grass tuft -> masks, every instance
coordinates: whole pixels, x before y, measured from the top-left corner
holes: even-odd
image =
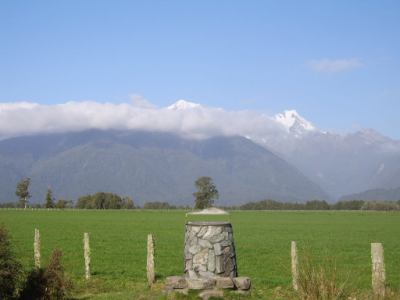
[[[299,287],[299,297],[303,300],[333,300],[348,299],[350,295],[350,288],[347,280],[340,280],[336,263],[332,258],[327,258],[322,263],[318,263],[308,251],[302,258],[300,262],[298,283]]]

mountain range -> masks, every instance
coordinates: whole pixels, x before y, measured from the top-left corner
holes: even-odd
[[[318,130],[308,124],[303,126],[301,122],[297,121],[289,129],[289,137],[284,140],[279,140],[273,143],[264,143],[264,146],[278,153],[285,159],[299,169],[309,178],[316,183],[333,198],[337,199],[344,195],[356,193],[367,190],[380,188],[391,189],[400,187],[400,142],[384,136],[372,129],[363,129],[354,133],[342,135]]]
[[[0,201],[15,201],[15,185],[24,175],[32,178],[32,201],[42,202],[47,188],[51,187],[58,198],[75,199],[82,195],[99,191],[113,192],[132,197],[139,203],[147,201],[167,201],[177,204],[193,204],[194,180],[201,176],[212,176],[220,192],[220,203],[226,205],[269,198],[282,201],[304,201],[314,199],[334,200],[351,198],[364,191],[379,189],[379,199],[396,200],[392,191],[400,187],[400,142],[384,136],[371,129],[364,129],[348,134],[338,134],[320,130],[294,110],[289,110],[271,117],[249,111],[231,112],[218,108],[211,108],[195,103],[181,100],[165,108],[155,108],[148,105],[138,108],[127,105],[117,105],[90,103],[70,103],[49,107],[27,103],[0,106]],[[15,118],[22,110],[26,117],[13,124]]]
[[[100,191],[112,192],[132,197],[138,203],[150,201],[168,201],[172,203],[189,205],[193,203],[194,181],[201,176],[212,176],[220,192],[220,204],[236,204],[249,200],[269,198],[285,201],[303,201],[309,199],[328,197],[320,188],[295,168],[273,153],[241,136],[225,137],[217,137],[201,140],[183,138],[173,134],[157,132],[114,130],[91,130],[82,132],[40,135],[7,139],[0,142],[0,197],[4,200],[14,199],[15,184],[23,176],[29,176],[32,182],[31,193],[34,202],[44,199],[47,187],[51,187],[56,197],[74,199],[85,194]]]

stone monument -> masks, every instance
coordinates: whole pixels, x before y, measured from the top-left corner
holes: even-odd
[[[237,271],[236,256],[232,226],[230,222],[215,221],[211,222],[201,221],[202,222],[188,221],[186,225],[184,253],[184,273],[187,278],[237,277]],[[210,208],[197,213],[191,213],[199,215],[202,214],[206,215],[228,214],[216,208]]]
[[[235,246],[234,241],[232,224],[228,221],[187,221],[185,225],[184,258],[184,276],[175,276],[167,277],[166,284],[167,290],[174,290],[201,289],[205,290],[226,289],[235,289],[244,292],[249,290],[251,283],[249,277],[238,277]],[[188,213],[187,216],[202,215],[230,215],[225,211],[212,207],[200,211]]]

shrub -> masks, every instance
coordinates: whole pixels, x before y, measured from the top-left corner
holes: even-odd
[[[45,299],[46,289],[47,284],[44,272],[45,270],[42,268],[37,268],[39,269],[34,269],[30,272],[29,273],[26,280],[25,285],[22,291],[19,299],[23,300],[34,299]]]
[[[65,276],[64,269],[61,262],[62,252],[59,250],[54,250],[50,259],[48,266],[44,269],[34,269],[29,274],[24,288],[19,299],[25,300],[32,299],[65,299],[71,287],[71,283],[67,277]]]
[[[22,268],[20,263],[16,259],[11,247],[10,237],[5,227],[1,225],[0,230],[0,299],[13,299],[17,295],[19,284],[21,280],[22,276]]]

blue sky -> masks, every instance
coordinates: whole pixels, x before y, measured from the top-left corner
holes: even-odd
[[[179,99],[184,99],[230,110],[250,109],[274,114],[285,109],[294,109],[321,129],[343,132],[354,130],[360,127],[370,127],[400,140],[400,1],[394,1],[39,1],[2,0],[0,6],[0,102],[30,101],[45,104],[63,103],[69,101],[93,100],[101,102],[130,102],[129,95],[139,94],[158,106],[166,106]]]

